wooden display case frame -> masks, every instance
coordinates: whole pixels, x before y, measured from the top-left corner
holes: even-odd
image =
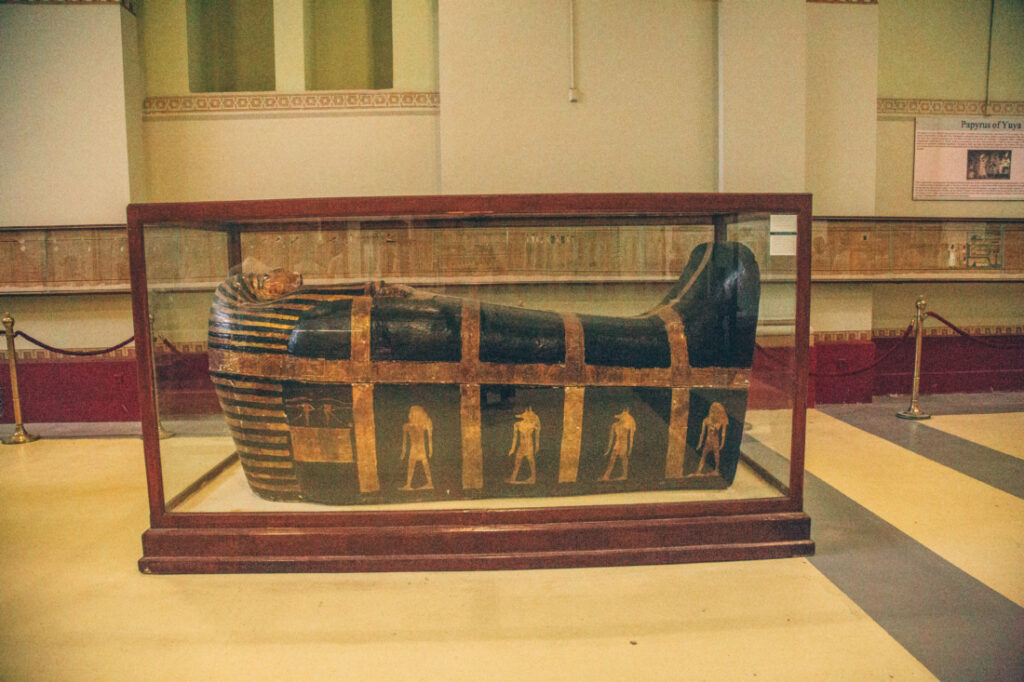
[[[127,210],[132,299],[151,527],[142,535],[143,555],[138,565],[144,573],[308,572],[512,569],[624,565],[777,558],[813,555],[809,516],[803,511],[804,451],[809,346],[811,199],[809,194],[543,194],[338,198],[130,205]],[[785,496],[735,500],[515,508],[376,511],[264,512],[173,512],[165,504],[152,355],[144,227],[151,223],[198,223],[228,232],[228,266],[241,263],[241,238],[234,224],[242,221],[389,216],[463,221],[470,230],[475,219],[522,218],[560,216],[594,224],[613,216],[701,216],[714,226],[715,240],[725,240],[732,216],[752,213],[797,215],[797,231],[792,431],[788,486]]]

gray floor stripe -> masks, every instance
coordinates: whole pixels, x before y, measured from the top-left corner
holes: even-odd
[[[1024,680],[1024,610],[826,483],[808,472],[805,476],[805,509],[812,519],[812,537],[816,543],[816,553],[810,562],[838,587],[940,680]],[[788,469],[788,460],[748,436],[742,446],[763,464],[774,456],[773,472]]]
[[[902,447],[1015,496],[1024,498],[1024,460],[927,426],[927,421],[913,421],[896,418],[888,405],[872,404],[820,405],[815,408],[820,411],[870,433],[890,441]],[[955,414],[978,413],[969,410]]]

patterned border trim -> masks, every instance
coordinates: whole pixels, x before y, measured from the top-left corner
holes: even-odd
[[[900,338],[905,329],[888,328],[886,329],[815,332],[812,335],[812,344],[843,343],[866,343],[878,339]],[[998,325],[994,326],[974,326],[962,328],[973,336],[1024,336],[1024,326],[1013,326]],[[925,326],[925,336],[955,336],[955,332],[943,325],[935,327]],[[764,346],[771,345],[759,339],[759,343]]]
[[[994,325],[990,326],[973,326],[961,327],[964,331],[974,336],[1019,336],[1024,335],[1024,325],[1009,326],[1005,325]],[[956,336],[955,332],[944,325],[934,326],[926,326],[930,324],[939,325],[936,321],[926,322],[924,329],[924,335],[929,337],[934,336]],[[900,337],[905,329],[874,329],[870,334],[875,338],[887,338]]]
[[[814,344],[829,343],[871,342],[872,338],[873,332],[864,330],[852,330],[848,331],[813,332],[812,338]],[[896,335],[902,334],[901,329]]]
[[[297,93],[212,93],[175,96],[149,97],[143,101],[143,116],[154,117],[190,114],[220,114],[290,112],[418,110],[438,110],[440,106],[440,93],[434,92],[351,91]]]
[[[877,114],[889,116],[917,116],[922,115],[945,116],[979,116],[986,115],[984,101],[978,100],[911,99],[879,98],[877,102]],[[994,101],[989,103],[987,115],[1012,116],[1024,116],[1024,101]]]
[[[17,362],[44,362],[75,363],[94,362],[114,360],[134,360],[135,356],[134,346],[127,346],[102,356],[70,356],[58,354],[47,350],[33,348],[22,350],[16,350],[15,357]],[[0,352],[0,360],[7,361],[7,354],[6,349]],[[98,350],[96,349],[75,349],[79,350]]]
[[[52,5],[85,5],[89,6],[110,5],[120,5],[126,10],[134,15],[136,14],[135,0],[0,0],[0,4]]]
[[[875,339],[899,338],[903,333],[905,329],[885,329],[814,332],[812,338],[814,344],[834,343],[870,342]],[[975,326],[963,328],[970,334],[977,336],[1024,336],[1024,326],[1013,326],[998,325],[994,326]],[[956,333],[944,325],[939,327],[925,326],[925,336],[952,336]],[[759,340],[763,345],[767,345]]]

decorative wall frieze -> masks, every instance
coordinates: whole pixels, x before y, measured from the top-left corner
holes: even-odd
[[[1024,325],[976,325],[974,326],[962,326],[961,329],[972,336],[986,337],[991,336],[1019,336],[1024,335]],[[951,336],[959,335],[948,327],[934,321],[926,322],[924,328],[924,336],[928,337]],[[874,329],[870,334],[875,338],[897,338],[903,335],[905,328],[898,329],[893,328],[889,329]]]
[[[119,5],[132,14],[136,14],[135,0],[0,0],[0,4],[50,5],[98,6],[105,5]]]
[[[879,117],[954,116],[1024,116],[1024,101],[993,101],[988,103],[987,112],[984,100],[963,100],[912,98],[878,98],[877,103],[877,113]]]
[[[866,330],[845,330],[843,331],[817,331],[812,334],[812,343],[816,345],[834,343],[845,343],[870,342],[872,339],[872,331]]]
[[[892,339],[901,338],[906,328],[893,328],[878,328],[871,330],[814,331],[811,336],[813,345],[821,345],[841,343],[867,343],[881,339]],[[975,325],[960,327],[968,334],[981,337],[1024,336],[1024,325]],[[957,335],[954,331],[944,325],[933,322],[927,322],[924,331],[926,337],[944,337]],[[759,338],[759,343],[765,345]]]
[[[871,330],[817,331],[812,333],[812,345],[820,345],[842,343],[867,343],[879,339],[901,338],[906,328],[893,328],[878,328]],[[1024,325],[979,325],[960,327],[965,331],[973,336],[989,337],[1008,336],[1024,336]],[[956,336],[955,332],[944,325],[933,322],[927,322],[924,331],[926,337],[935,337]]]
[[[340,112],[438,111],[440,106],[440,96],[438,92],[357,91],[320,91],[297,93],[259,92],[237,93],[208,93],[173,96],[148,97],[143,102],[143,116],[150,119],[181,116],[235,115],[244,114]]]
[[[65,363],[93,363],[103,361],[117,361],[134,360],[136,356],[134,346],[127,346],[102,355],[86,356],[75,356],[59,354],[51,351],[30,346],[29,348],[15,350],[15,356],[17,363],[34,363],[41,362],[52,363],[56,362]],[[7,351],[3,349],[0,353],[0,361],[7,362]],[[76,351],[91,351],[102,350],[97,348],[75,348]],[[19,345],[26,342],[18,341]]]

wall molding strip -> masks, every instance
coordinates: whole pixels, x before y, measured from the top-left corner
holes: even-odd
[[[323,91],[292,93],[267,92],[227,93],[207,93],[173,96],[147,97],[143,103],[143,117],[149,119],[193,115],[197,116],[280,113],[424,111],[437,112],[440,107],[440,93],[427,91],[347,90],[343,91]]]
[[[814,331],[812,335],[812,342],[817,345],[832,343],[864,343],[879,339],[898,338],[903,335],[905,328],[877,328],[870,330]],[[960,327],[965,331],[973,336],[993,337],[1002,336],[1011,336],[1015,337],[1024,336],[1024,325],[975,325]],[[956,336],[955,332],[942,324],[941,326],[926,326],[923,333],[927,337],[939,337]],[[766,345],[759,337],[759,344]],[[939,324],[933,322],[925,324]]]
[[[34,347],[15,350],[15,357],[17,362],[76,363],[93,363],[109,361],[117,361],[136,360],[134,345],[130,345],[102,355],[84,356],[71,356],[55,353],[51,351]],[[0,361],[6,362],[8,355],[6,349],[0,352]],[[101,350],[98,348],[77,348],[73,350],[86,351],[92,351]],[[205,343],[202,351],[205,352]],[[198,352],[191,349],[189,352]],[[19,340],[19,344],[25,342]]]
[[[866,343],[872,341],[873,332],[868,330],[844,330],[842,331],[816,331],[812,332],[812,340],[813,344],[818,345],[830,343]],[[899,330],[896,335],[902,334],[902,330]]]
[[[999,336],[1024,336],[1024,325],[972,325],[959,327],[964,331],[973,336],[982,336],[986,337]],[[925,324],[937,326],[924,326],[924,337],[957,336],[956,332],[938,322],[932,321]],[[890,328],[892,329],[873,329],[870,334],[875,338],[897,338],[903,335],[904,329]]]
[[[878,0],[805,0],[809,4],[826,4],[849,5],[859,5],[863,6],[878,5]]]
[[[982,116],[986,115],[1005,116],[1024,116],[1024,101],[990,101],[986,112],[986,106],[984,100],[966,100],[911,98],[877,98],[877,113],[880,118],[896,118],[922,116]]]

